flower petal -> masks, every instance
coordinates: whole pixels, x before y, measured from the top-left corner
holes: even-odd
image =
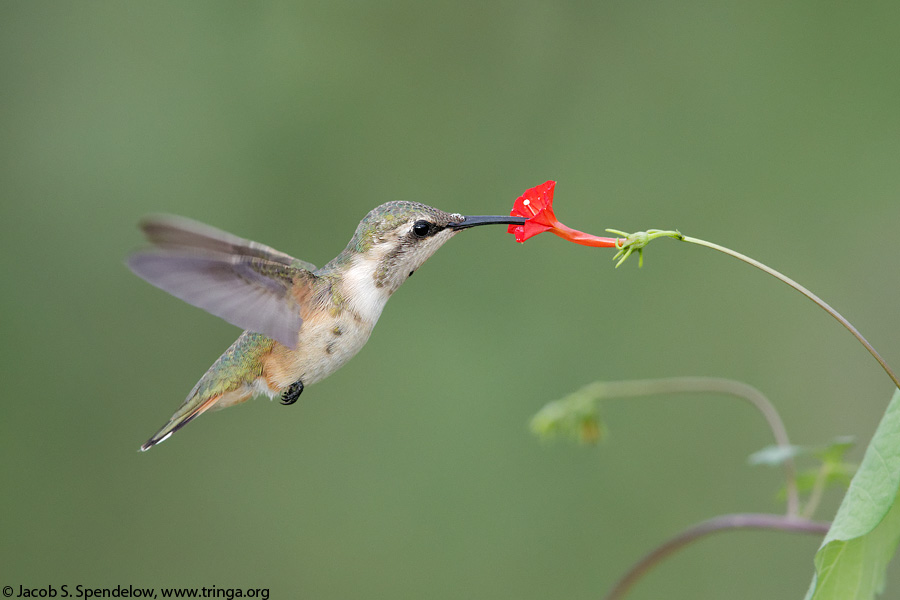
[[[508,228],[508,233],[514,234],[517,242],[521,243],[530,238],[540,233],[553,229],[551,226],[543,225],[532,221],[528,221],[523,225],[510,225]]]
[[[548,181],[543,184],[529,189],[516,200],[510,215],[528,218],[533,218],[542,210],[546,208],[552,209],[553,193],[556,181]]]
[[[508,233],[514,234],[516,241],[521,243],[537,234],[553,229],[558,223],[552,211],[552,204],[555,181],[548,181],[543,184],[529,189],[515,201],[514,206],[510,213],[511,216],[525,217],[529,220],[523,225],[508,225]]]

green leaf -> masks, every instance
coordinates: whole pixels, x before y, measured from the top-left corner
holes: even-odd
[[[900,504],[897,499],[900,488],[900,390],[897,390],[870,443],[833,522],[815,557],[816,572],[806,596],[807,600],[868,600],[883,592],[886,568],[900,541]]]
[[[838,464],[842,462],[847,452],[855,445],[855,439],[851,436],[841,436],[833,439],[826,447],[815,450],[814,453],[826,464],[831,463]]]
[[[602,384],[592,384],[559,400],[548,403],[532,418],[531,427],[533,432],[544,439],[548,439],[558,436],[564,436],[576,439],[584,443],[595,443],[604,437],[606,430],[599,414],[599,398],[603,395],[599,392],[603,389]]]

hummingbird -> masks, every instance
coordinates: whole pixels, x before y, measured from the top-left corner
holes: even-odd
[[[502,216],[467,216],[445,212],[418,202],[393,201],[374,208],[362,220],[344,251],[321,268],[257,242],[250,241],[190,219],[170,215],[148,216],[139,225],[151,247],[135,252],[126,261],[131,270],[149,283],[245,330],[203,375],[168,422],[140,447],[143,452],[160,443],[205,412],[228,407],[258,395],[280,397],[282,405],[294,404],[305,388],[337,371],[365,345],[389,298],[434,252],[463,229],[490,224],[524,224],[525,218]]]

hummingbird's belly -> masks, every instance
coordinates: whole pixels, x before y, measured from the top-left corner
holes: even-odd
[[[304,385],[309,385],[323,379],[341,367],[364,346],[374,328],[351,316],[344,319],[325,318],[305,320],[298,337],[298,346],[293,350],[281,344],[275,344],[269,357],[264,361],[263,376],[268,387],[274,392],[281,392],[296,381],[302,381]]]

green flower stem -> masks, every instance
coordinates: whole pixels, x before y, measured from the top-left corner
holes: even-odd
[[[747,529],[766,530],[773,530],[792,533],[825,534],[830,527],[830,523],[813,521],[797,517],[767,514],[746,513],[725,515],[704,521],[685,530],[656,548],[637,562],[614,586],[604,600],[620,600],[640,578],[670,555],[693,542],[701,538],[716,532]]]
[[[711,242],[679,234],[678,236],[669,236],[683,241],[713,249],[738,259],[765,272],[793,288],[808,298],[824,310],[842,325],[862,344],[881,366],[896,386],[900,389],[900,381],[882,357],[858,330],[845,318],[841,314],[820,298],[809,290],[792,279],[760,262],[738,252]]]
[[[588,395],[600,398],[619,397],[633,397],[679,393],[718,393],[733,396],[747,401],[764,417],[778,447],[788,450],[791,446],[785,426],[773,404],[757,389],[745,383],[729,379],[705,377],[675,377],[655,379],[591,383],[591,390]],[[799,499],[794,461],[789,457],[783,463],[786,483],[787,509],[787,517],[796,517],[799,510]]]
[[[618,253],[613,258],[617,260],[616,267],[620,266],[635,250],[639,256],[639,267],[642,262],[642,250],[651,240],[663,237],[667,237],[713,249],[738,259],[767,273],[798,291],[819,306],[842,325],[859,341],[881,366],[898,389],[900,389],[900,381],[882,357],[858,330],[842,315],[823,300],[796,281],[758,261],[738,252],[714,243],[684,235],[676,230],[648,230],[629,234],[615,229],[605,230],[622,237],[617,242]]]

